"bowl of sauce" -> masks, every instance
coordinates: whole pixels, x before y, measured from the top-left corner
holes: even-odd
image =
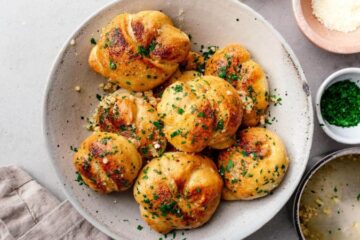
[[[333,139],[339,142],[347,144],[360,144],[360,68],[346,68],[336,72],[331,75],[323,82],[318,91],[316,97],[316,110],[319,123],[326,134]]]
[[[360,147],[341,150],[331,154],[323,158],[308,171],[296,192],[293,211],[295,227],[300,238],[304,240],[356,240],[360,239]]]

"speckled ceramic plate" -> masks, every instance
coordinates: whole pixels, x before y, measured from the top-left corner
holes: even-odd
[[[93,224],[107,234],[116,239],[158,239],[162,236],[150,229],[141,219],[137,205],[133,198],[131,191],[103,196],[75,182],[75,172],[71,162],[72,152],[69,146],[77,146],[90,133],[83,127],[87,122],[81,118],[88,116],[97,103],[96,94],[99,93],[98,86],[104,79],[89,69],[87,59],[91,48],[90,37],[98,38],[100,29],[116,15],[125,11],[132,12],[143,10],[161,10],[170,16],[178,27],[192,35],[195,50],[202,44],[223,46],[230,43],[239,42],[246,46],[253,55],[254,59],[262,65],[268,76],[271,89],[283,98],[282,105],[270,108],[271,116],[276,118],[269,127],[281,136],[285,143],[291,160],[290,168],[283,182],[273,194],[265,198],[252,201],[222,202],[214,217],[203,227],[188,231],[179,231],[176,235],[176,239],[241,239],[256,231],[274,216],[285,204],[298,184],[307,163],[312,140],[313,128],[313,114],[309,89],[302,70],[293,52],[284,40],[264,18],[248,7],[235,0],[186,1],[182,0],[123,0],[109,5],[94,14],[70,37],[57,58],[49,78],[44,107],[44,127],[50,155],[59,178],[63,184],[66,195],[78,211]],[[81,93],[74,91],[76,85],[81,86]],[[140,232],[137,228],[138,224],[144,227]],[[76,45],[69,44],[73,38]]]

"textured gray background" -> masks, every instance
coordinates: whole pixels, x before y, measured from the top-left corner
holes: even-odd
[[[64,199],[58,180],[54,175],[54,171],[46,154],[41,124],[42,115],[41,115],[43,96],[48,75],[52,64],[63,43],[77,27],[82,22],[91,14],[111,0],[36,0],[32,1],[24,0],[9,1],[0,0],[0,99],[0,164],[18,164],[36,178],[42,184],[53,192],[59,199]],[[295,52],[299,59],[311,88],[313,98],[322,81],[333,72],[341,68],[353,66],[360,67],[360,54],[344,56],[328,53],[312,45],[301,33],[297,27],[294,19],[290,0],[244,0],[243,2],[251,6],[272,23],[288,42]],[[276,217],[248,239],[270,240],[275,239],[297,239],[296,234],[292,225],[290,211],[290,202]],[[311,156],[317,155],[346,147],[331,140],[322,131],[316,122],[315,126],[314,141]]]

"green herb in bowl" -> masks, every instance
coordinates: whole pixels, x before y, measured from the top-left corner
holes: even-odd
[[[355,82],[348,80],[343,80],[335,83],[326,89],[321,99],[321,113],[324,119],[329,123],[336,126],[343,127],[352,127],[357,126],[360,122],[360,89]]]

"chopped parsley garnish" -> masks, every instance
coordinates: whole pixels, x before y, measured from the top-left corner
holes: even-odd
[[[184,112],[184,109],[180,108],[178,108],[178,112],[181,116]]]
[[[157,129],[161,130],[163,127],[163,123],[160,121],[157,121],[153,122],[153,124]]]
[[[149,53],[150,53],[154,50],[156,46],[156,42],[154,41],[153,40],[150,44],[148,50],[149,48]]]
[[[111,44],[111,43],[108,37],[107,37],[103,46],[104,49],[105,47],[105,49],[109,47]]]
[[[177,208],[177,203],[174,201],[172,201],[168,204],[164,204],[166,203],[161,204],[159,208],[162,216],[167,216],[169,212],[170,213],[177,215],[175,216],[181,217],[182,215],[182,214],[179,208]]]
[[[104,137],[99,141],[103,144],[106,145],[107,145],[107,144],[111,139],[112,141],[112,137],[108,136]]]
[[[158,174],[161,175],[162,173],[162,172],[156,169],[153,170],[153,171]]]
[[[88,161],[84,161],[84,167],[83,165],[84,170],[88,170],[90,166],[89,162]]]
[[[110,58],[109,65],[110,69],[112,70],[116,70],[117,66],[115,62],[111,59]]]
[[[109,113],[109,108],[105,108],[103,109],[104,111],[100,114],[100,118],[99,120],[100,124],[104,123],[105,119],[108,117]],[[100,98],[101,100],[101,97],[99,94]]]
[[[146,155],[150,152],[149,151],[147,146],[144,146],[140,148],[141,154],[142,152],[145,156]]]
[[[178,85],[174,86],[175,93],[176,92],[182,92],[183,90],[183,86],[181,85]]]
[[[220,119],[217,123],[215,130],[223,130],[224,128],[224,120]]]
[[[149,51],[143,46],[139,46],[137,50],[138,53],[142,56],[149,56]]]
[[[101,101],[102,100],[102,96],[98,94],[96,94],[96,97],[98,101]]]
[[[196,189],[197,194],[198,193],[202,192],[201,191],[201,190],[198,186]]]
[[[153,195],[153,199],[155,200],[159,199],[159,197],[155,192]]]
[[[127,130],[127,126],[122,124],[122,125],[119,126],[119,130],[122,131],[123,131]]]
[[[238,182],[239,180],[236,178],[235,178],[231,180],[231,184],[234,184]]]
[[[274,104],[275,105],[273,106],[282,105],[282,98],[276,95],[272,95],[271,94],[270,99]]]
[[[248,86],[247,90],[250,98],[251,98],[254,103],[258,102],[257,101],[256,97],[256,93],[252,86]]]
[[[225,79],[226,77],[227,71],[226,73],[227,69],[225,67],[221,67],[219,73],[218,72],[218,77]]]
[[[234,73],[232,73],[229,77],[230,80],[235,81],[240,79],[240,76],[239,76]]]
[[[74,152],[78,152],[78,149],[76,147],[70,146],[70,150]]]
[[[234,164],[232,160],[230,159],[228,162],[227,166],[226,167],[226,171],[229,172],[234,166]]]
[[[198,115],[198,117],[205,118],[205,116],[204,112],[199,112]]]
[[[154,50],[156,46],[156,42],[154,41],[152,41],[149,46],[148,48],[147,48],[143,46],[139,46],[137,50],[137,51],[141,56],[145,56],[148,57],[153,50]]]
[[[181,134],[181,129],[180,131],[179,129],[175,131],[170,134],[171,139],[172,138],[177,136]]]
[[[141,225],[138,225],[137,228],[137,230],[141,231],[143,228]]]
[[[357,196],[357,201],[360,201],[360,192]]]
[[[75,181],[78,182],[78,183],[80,186],[84,185],[88,186],[87,185],[84,181],[80,173],[78,172],[76,172],[76,177]]]
[[[112,151],[106,150],[100,153],[98,156],[102,158],[108,155],[114,155],[119,152],[118,151],[114,146],[112,149]]]
[[[91,38],[90,41],[91,44],[96,45],[96,41],[95,38]]]
[[[321,105],[321,112],[325,120],[332,125],[343,127],[350,127],[357,126],[360,122],[360,87],[356,83],[349,80],[342,80],[344,81],[337,82],[328,87],[321,98],[320,107]]]
[[[218,77],[222,78],[230,83],[231,83],[234,81],[241,79],[241,75],[240,74],[242,65],[241,64],[237,66],[232,66],[232,55],[225,54],[224,57],[225,57],[227,62],[225,66],[220,66],[222,67],[218,68]],[[233,70],[236,72],[230,74],[229,71],[230,71]]]
[[[205,59],[206,60],[213,56],[214,54],[219,48],[218,46],[210,46],[206,49],[208,50],[203,51],[203,50],[201,51],[203,56]]]

